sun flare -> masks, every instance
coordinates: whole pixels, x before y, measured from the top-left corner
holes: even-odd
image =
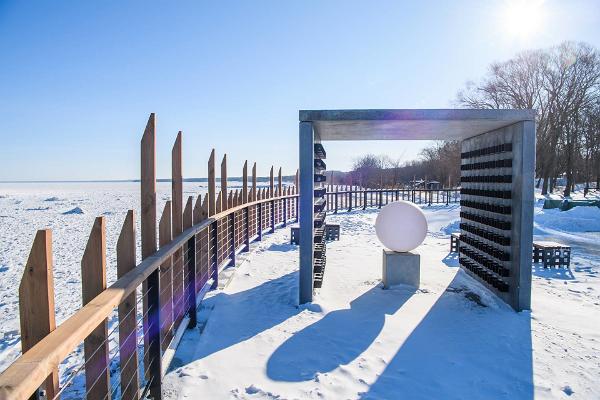
[[[502,28],[511,36],[516,38],[527,39],[541,30],[543,19],[543,0],[508,0],[503,7],[505,7],[502,20]]]

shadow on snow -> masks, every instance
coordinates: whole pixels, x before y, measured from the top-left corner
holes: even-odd
[[[329,372],[341,365],[349,363],[356,358],[370,346],[384,326],[386,314],[393,314],[414,294],[414,290],[403,288],[394,289],[385,291],[378,285],[352,301],[349,309],[338,310],[327,313],[322,319],[296,333],[280,346],[270,357],[267,364],[267,375],[272,379],[280,381],[294,382],[305,381],[313,379],[317,373]]]
[[[397,398],[423,399],[441,398],[448,399],[479,398],[506,398],[533,399],[532,341],[531,343],[530,312],[516,313],[507,306],[481,307],[465,299],[465,294],[460,291],[446,290],[403,344],[378,378],[360,398],[364,400]],[[448,288],[464,287],[466,275],[460,270]]]

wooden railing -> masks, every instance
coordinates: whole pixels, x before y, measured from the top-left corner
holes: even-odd
[[[162,398],[161,380],[184,328],[196,326],[196,305],[208,290],[216,288],[220,271],[228,265],[235,265],[237,253],[249,251],[251,242],[262,239],[262,235],[298,218],[296,186],[283,187],[280,168],[277,186],[271,168],[269,188],[258,188],[256,182],[256,163],[253,167],[251,187],[248,182],[247,162],[244,166],[242,190],[227,191],[227,161],[225,156],[221,165],[221,188],[217,194],[216,187],[214,149],[209,159],[208,193],[204,196],[190,197],[183,203],[181,160],[182,136],[180,131],[173,148],[172,199],[166,203],[157,228],[155,158],[155,120],[151,114],[141,144],[141,227],[142,261],[136,264],[135,212],[128,211],[116,247],[118,280],[106,288],[106,254],[105,217],[96,218],[82,260],[83,307],[59,326],[54,324],[54,285],[52,279],[52,242],[50,229],[37,232],[20,287],[21,340],[24,353],[0,375],[0,399],[20,399],[37,398],[42,391],[46,399],[58,399],[78,375],[85,374],[85,392],[75,396],[90,399],[109,399],[117,397],[124,399]],[[84,362],[67,376],[59,377],[58,366],[83,343]],[[118,332],[119,346],[109,353],[108,339]],[[108,333],[108,323],[116,310],[117,317]],[[119,371],[114,378],[109,371]]]
[[[425,205],[459,203],[460,201],[460,189],[368,189],[351,186],[343,186],[345,187],[327,188],[326,197],[327,202],[326,211],[336,213],[343,210],[351,211],[354,209],[365,209],[368,207],[376,207],[380,208],[388,203],[399,200],[406,200],[418,204],[427,204]]]

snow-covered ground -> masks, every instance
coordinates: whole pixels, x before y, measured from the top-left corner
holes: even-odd
[[[81,307],[81,259],[95,216],[105,216],[107,229],[107,277],[109,285],[116,280],[116,242],[127,211],[132,208],[139,214],[140,205],[139,182],[109,182],[61,183],[0,183],[0,371],[4,370],[20,353],[18,298],[18,288],[35,234],[38,229],[50,228],[53,232],[53,245],[56,321],[58,325]],[[157,187],[158,218],[166,201],[171,198],[171,184],[166,182],[158,182]],[[183,182],[184,197],[206,193],[206,182]],[[241,187],[239,181],[230,180],[227,185],[233,189]],[[111,339],[111,346],[116,345],[116,333]],[[138,248],[138,261],[142,250]],[[81,355],[79,350],[74,356]],[[139,217],[137,220],[139,233]]]
[[[202,326],[186,334],[176,356],[176,362],[166,379],[167,398],[254,399],[523,399],[598,398],[600,369],[600,286],[598,278],[600,263],[597,245],[575,239],[580,236],[572,231],[559,237],[576,247],[572,270],[533,271],[533,312],[516,313],[458,268],[456,257],[449,253],[448,233],[457,228],[458,207],[424,207],[430,226],[428,237],[419,250],[422,257],[421,287],[417,291],[402,286],[385,292],[381,287],[381,247],[372,229],[377,210],[330,216],[328,221],[341,223],[342,240],[328,244],[328,260],[323,287],[309,307],[297,307],[297,289],[298,247],[289,244],[288,231],[279,231],[265,240],[224,289],[213,293],[203,304],[199,314]],[[585,219],[588,212],[570,211],[557,215],[537,207],[536,233],[542,233],[553,220],[564,218]],[[600,211],[594,208],[590,227],[600,218]]]
[[[246,262],[238,268],[228,286],[212,293],[200,309],[201,329],[188,331],[166,382],[170,397],[219,399],[310,398],[340,399],[441,398],[600,398],[600,338],[597,328],[600,324],[600,209],[578,207],[569,211],[543,210],[537,203],[534,232],[537,238],[556,239],[573,246],[574,254],[570,271],[533,268],[533,311],[516,314],[458,269],[456,258],[448,254],[449,233],[458,229],[458,207],[424,207],[431,229],[422,249],[422,287],[416,292],[403,287],[384,292],[379,286],[381,250],[372,227],[377,210],[331,216],[328,221],[338,221],[342,227],[342,239],[328,245],[328,261],[324,285],[309,308],[297,308],[297,247],[289,245],[289,229],[266,236]],[[114,246],[127,209],[139,209],[139,183],[23,184],[0,184],[0,372],[19,355],[18,286],[36,229],[53,228],[57,323],[62,322],[81,306],[80,259],[95,216],[107,216],[108,282],[116,280]],[[206,192],[204,183],[184,183],[184,196]],[[170,196],[170,184],[158,183],[159,210]],[[81,359],[80,351],[75,353],[71,366]]]

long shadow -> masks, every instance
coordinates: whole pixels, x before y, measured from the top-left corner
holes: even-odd
[[[554,267],[544,268],[541,263],[533,263],[532,266],[532,271],[533,275],[544,278],[549,279],[575,280],[575,278],[572,272],[569,268],[558,267]]]
[[[442,261],[446,266],[454,268],[459,267],[459,257],[458,253],[454,252],[449,252],[442,260]]]
[[[294,334],[273,353],[267,362],[267,375],[272,379],[280,381],[295,382],[313,380],[316,374],[331,371],[341,365],[347,364],[356,358],[370,346],[384,326],[386,314],[393,314],[414,294],[414,290],[402,287],[384,290],[378,285],[352,301],[349,309],[333,311],[327,314],[317,322]]]
[[[198,320],[206,322],[206,334],[201,334],[199,330],[185,336],[183,340],[190,342],[185,346],[179,346],[170,370],[208,356],[244,341],[281,323],[299,312],[297,300],[298,272],[293,272],[277,278],[270,280],[250,289],[233,294],[220,293],[210,298],[204,300],[198,313]],[[214,318],[216,313],[221,313],[218,318]]]
[[[400,398],[413,399],[533,399],[533,375],[530,312],[517,313],[488,295],[482,295],[486,308],[468,299],[473,299],[471,290],[467,288],[476,285],[463,271],[459,271],[453,282],[403,344],[381,375],[360,398],[364,400]]]

